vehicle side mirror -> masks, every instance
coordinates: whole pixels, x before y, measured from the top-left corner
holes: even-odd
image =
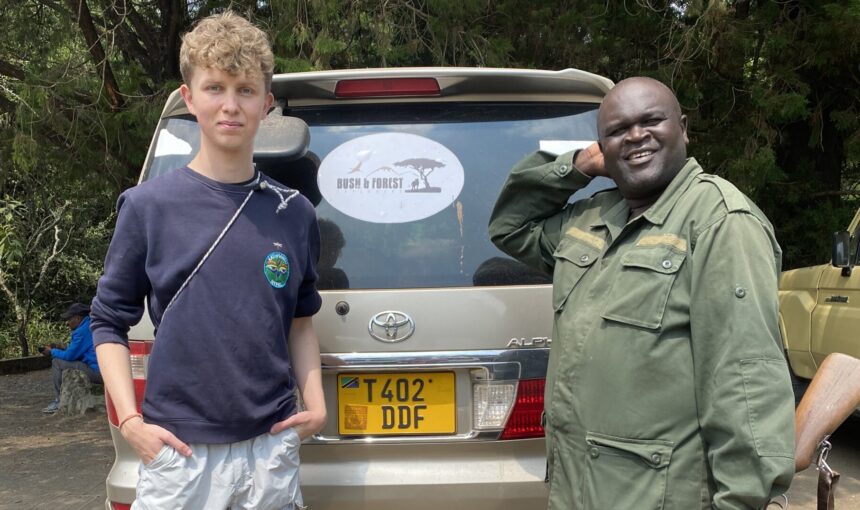
[[[253,158],[255,162],[268,161],[291,161],[303,157],[307,152],[310,141],[310,135],[308,125],[301,119],[283,115],[283,109],[282,105],[276,105],[273,109],[261,123],[255,137]]]
[[[840,231],[834,233],[833,237],[832,252],[832,266],[842,268],[842,276],[850,276],[852,268],[850,254],[850,245],[851,237],[848,231]]]

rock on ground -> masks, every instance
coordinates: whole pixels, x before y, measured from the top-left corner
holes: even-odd
[[[85,373],[79,370],[67,370],[63,372],[63,380],[61,388],[60,399],[59,412],[69,415],[82,415],[88,411],[92,410],[105,413],[105,405],[102,385],[94,385],[89,379]]]

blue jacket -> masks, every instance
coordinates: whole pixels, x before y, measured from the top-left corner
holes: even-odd
[[[70,343],[65,350],[54,348],[50,350],[53,357],[67,361],[82,361],[92,368],[95,372],[100,373],[98,365],[91,332],[90,329],[90,316],[85,316],[77,328],[72,331]]]

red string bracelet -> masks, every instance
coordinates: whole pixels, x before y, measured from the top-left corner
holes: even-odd
[[[128,416],[121,421],[118,427],[120,431],[121,431],[124,424],[130,420],[136,417],[140,417],[142,420],[143,418],[142,414],[138,413],[133,413]]]

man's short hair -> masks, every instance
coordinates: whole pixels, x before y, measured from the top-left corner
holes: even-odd
[[[224,71],[234,76],[245,74],[251,77],[262,76],[267,92],[270,88],[274,65],[274,58],[267,34],[244,18],[230,11],[221,13],[209,16],[198,22],[194,29],[183,36],[180,52],[180,71],[186,84],[190,84],[194,70],[198,68],[212,68]]]

